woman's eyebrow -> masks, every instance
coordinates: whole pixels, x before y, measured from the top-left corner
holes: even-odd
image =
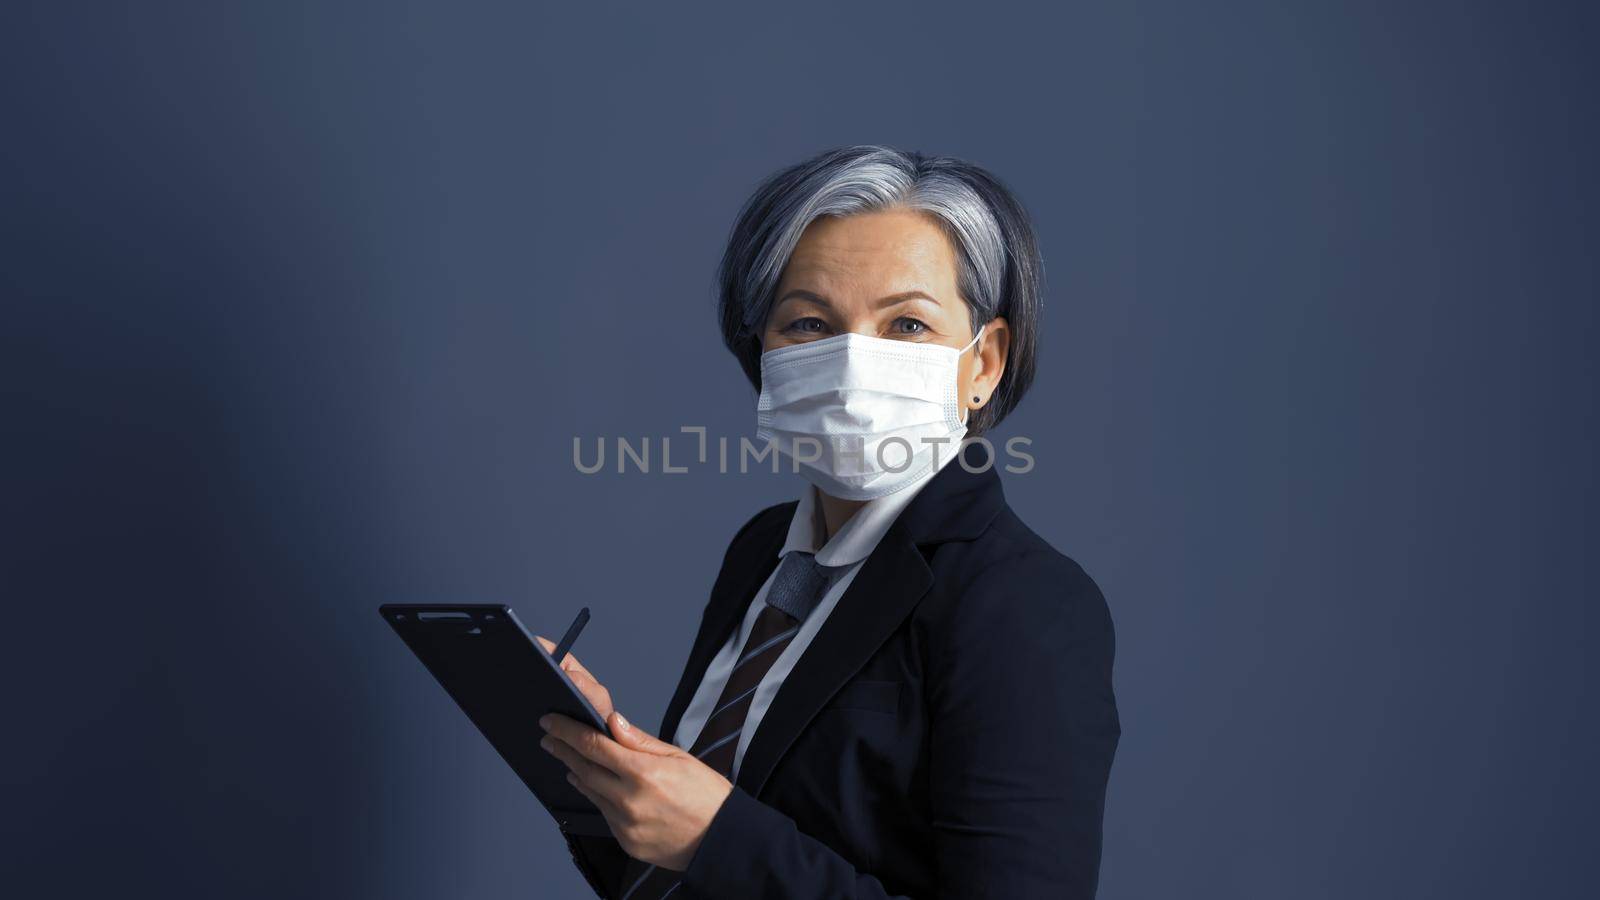
[[[912,290],[886,296],[877,300],[873,304],[874,308],[880,309],[913,299],[921,299],[938,305],[938,301],[932,296],[921,290]],[[831,303],[824,297],[808,290],[796,288],[786,292],[776,303],[782,303],[790,299],[799,299],[808,300],[826,308],[832,309]]]
[[[930,295],[920,290],[911,290],[884,297],[875,302],[874,307],[880,309],[910,300],[919,299],[938,305],[938,301]]]
[[[776,301],[775,306],[791,299],[797,299],[808,300],[826,308],[832,309],[831,303],[825,298],[808,290],[802,289],[791,289]]]

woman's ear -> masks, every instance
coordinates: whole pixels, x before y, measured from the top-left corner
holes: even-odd
[[[968,366],[969,377],[964,379],[962,403],[967,410],[977,410],[988,403],[1003,376],[1008,356],[1010,336],[1007,321],[1002,317],[996,317],[984,325],[982,335],[973,350],[972,359]]]

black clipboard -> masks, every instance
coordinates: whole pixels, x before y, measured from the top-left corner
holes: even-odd
[[[560,830],[573,834],[611,837],[611,831],[598,809],[566,780],[567,766],[538,745],[544,733],[537,723],[540,716],[554,711],[611,734],[602,717],[546,650],[532,636],[508,606],[492,604],[384,604],[378,611],[556,820]]]

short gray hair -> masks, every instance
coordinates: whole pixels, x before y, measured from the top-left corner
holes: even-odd
[[[807,226],[821,216],[844,216],[896,207],[924,211],[943,227],[957,253],[958,287],[969,309],[973,331],[996,316],[1005,316],[1011,329],[1007,366],[991,401],[972,414],[968,430],[975,435],[995,427],[1017,404],[1033,380],[1043,271],[1031,222],[1020,202],[996,177],[976,165],[950,157],[935,157],[873,145],[833,148],[767,177],[747,200],[734,225],[717,274],[718,306],[724,342],[737,358],[751,383],[760,389],[761,334],[783,271]]]

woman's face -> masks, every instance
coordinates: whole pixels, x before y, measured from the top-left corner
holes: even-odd
[[[821,217],[808,226],[785,268],[763,331],[762,352],[850,332],[893,340],[937,343],[961,349],[974,338],[968,306],[958,293],[955,250],[943,232],[926,214],[902,208],[841,217]],[[976,409],[988,402],[1003,372],[1009,336],[1005,319],[998,317],[989,322],[979,343],[960,358],[959,391],[963,409]]]

